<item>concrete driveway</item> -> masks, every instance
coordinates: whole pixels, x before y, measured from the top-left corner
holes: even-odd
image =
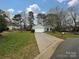
[[[59,44],[65,40],[61,39],[60,39],[45,33],[35,33],[35,37],[37,42],[40,53],[35,59],[50,59],[50,58]]]

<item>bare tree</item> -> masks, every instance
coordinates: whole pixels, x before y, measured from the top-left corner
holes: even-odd
[[[70,13],[70,15],[71,17],[74,22],[74,29],[72,30],[77,31],[77,17],[76,8],[75,7],[72,7],[68,8],[68,9]]]
[[[67,12],[63,10],[63,8],[56,7],[54,12],[57,16],[57,28],[55,28],[59,31],[61,31],[64,23],[65,23],[67,13],[65,13]]]
[[[57,23],[57,15],[55,14],[47,14],[46,18],[44,22],[45,22],[45,25],[50,25],[50,26],[55,28]]]

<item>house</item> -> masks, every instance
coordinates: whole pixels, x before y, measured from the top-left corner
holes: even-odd
[[[48,32],[53,31],[54,27],[47,25],[49,26],[44,26],[40,24],[33,26],[33,28],[32,29],[36,31],[34,32]]]
[[[44,25],[43,19],[39,19],[35,18],[36,22],[35,20],[36,24],[31,28],[34,30],[36,31],[34,32],[48,32],[53,30],[55,28],[50,25]]]
[[[16,26],[8,26],[9,30],[18,29],[20,29],[20,27]]]
[[[45,32],[45,27],[40,24],[33,26],[33,28],[32,29],[36,31],[34,32]]]
[[[47,25],[43,27],[45,27],[45,32],[51,32],[56,28],[51,26],[51,25]]]

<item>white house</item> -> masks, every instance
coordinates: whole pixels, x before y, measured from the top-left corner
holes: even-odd
[[[36,31],[34,32],[48,32],[53,30],[55,28],[51,26],[44,26],[40,24],[37,25],[33,26],[33,28],[32,29]]]
[[[45,27],[39,24],[32,27],[34,28],[31,29],[34,29],[36,33],[37,32],[45,32]]]
[[[15,26],[11,25],[13,26],[10,25],[6,27],[10,28],[8,29],[11,30],[16,29],[20,29],[20,27],[19,26]]]

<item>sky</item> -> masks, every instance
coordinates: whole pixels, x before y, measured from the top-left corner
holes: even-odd
[[[48,11],[49,9],[54,8],[58,6],[59,6],[63,8],[67,8],[73,6],[78,6],[79,4],[79,0],[0,0],[0,9],[6,10],[14,14],[18,13],[24,10],[28,11],[26,12],[33,11],[35,13],[43,12],[43,13]]]

